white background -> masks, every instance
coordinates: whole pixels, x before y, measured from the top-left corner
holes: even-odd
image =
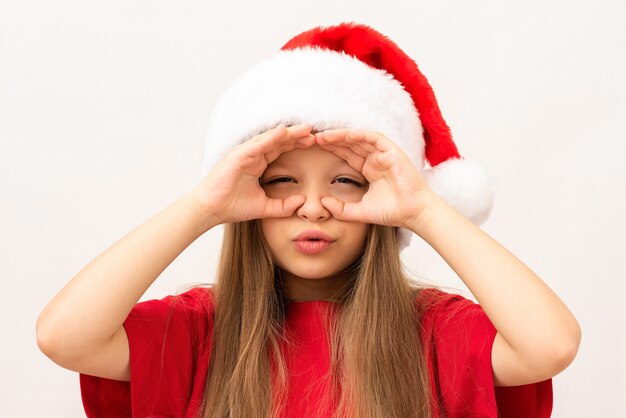
[[[83,417],[77,373],[59,367],[37,349],[34,326],[41,310],[82,267],[132,229],[157,213],[198,183],[204,135],[212,105],[230,81],[248,67],[279,49],[289,38],[312,27],[350,20],[368,24],[390,37],[415,60],[430,81],[462,155],[480,162],[496,182],[497,192],[493,214],[482,228],[532,268],[565,302],[581,323],[583,338],[575,363],[554,378],[554,417],[624,417],[626,385],[624,284],[626,177],[622,171],[624,146],[625,86],[626,9],[622,1],[436,1],[260,2],[140,1],[3,1],[0,5],[0,179],[2,190],[0,214],[2,277],[0,417]],[[165,270],[141,300],[165,297],[187,283],[212,281],[222,230],[218,227],[199,238]],[[411,271],[471,297],[461,280],[429,246],[416,236],[402,257]]]

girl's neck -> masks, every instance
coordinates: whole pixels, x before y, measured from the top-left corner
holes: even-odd
[[[331,277],[309,279],[300,277],[288,273],[283,276],[283,283],[287,297],[290,301],[297,302],[332,302],[337,301],[337,296],[342,288],[345,284],[346,277],[343,275],[339,275]]]

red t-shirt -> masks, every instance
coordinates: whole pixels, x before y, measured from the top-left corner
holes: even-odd
[[[88,417],[176,417],[195,418],[204,394],[213,325],[213,297],[208,287],[190,289],[182,294],[136,303],[123,324],[129,339],[131,383],[80,374],[80,386],[83,405]],[[552,409],[552,380],[520,386],[494,388],[491,361],[491,349],[496,333],[495,328],[479,305],[459,295],[429,289],[422,292],[422,297],[439,296],[438,302],[424,313],[422,327],[432,391],[438,399],[447,418],[464,417],[541,418],[550,417]],[[333,302],[321,301],[290,302],[287,314],[287,326],[296,340],[297,355],[284,344],[284,353],[290,375],[290,389],[285,414],[280,418],[307,417],[306,406],[314,403],[323,391],[323,385],[316,385],[317,390],[311,390],[310,383],[318,381],[331,364],[320,311]],[[172,316],[166,330],[167,315]]]

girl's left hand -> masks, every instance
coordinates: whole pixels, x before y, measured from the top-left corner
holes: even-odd
[[[362,129],[344,128],[323,131],[315,134],[316,142],[321,148],[330,151],[348,162],[350,166],[362,173],[369,183],[369,188],[360,201],[355,203],[346,203],[335,198],[326,196],[321,199],[322,203],[336,219],[347,221],[355,221],[407,228],[414,220],[418,219],[431,202],[434,194],[419,171],[404,152],[394,143],[381,133]]]

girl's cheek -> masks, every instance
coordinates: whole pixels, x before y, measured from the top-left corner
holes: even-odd
[[[351,188],[338,188],[331,190],[331,196],[343,201],[347,203],[353,203],[361,201],[362,197],[364,193],[363,189],[352,186],[347,186]]]
[[[263,187],[265,193],[268,198],[277,199],[284,199],[294,194],[296,194],[284,187],[279,187],[273,186],[269,186]]]

